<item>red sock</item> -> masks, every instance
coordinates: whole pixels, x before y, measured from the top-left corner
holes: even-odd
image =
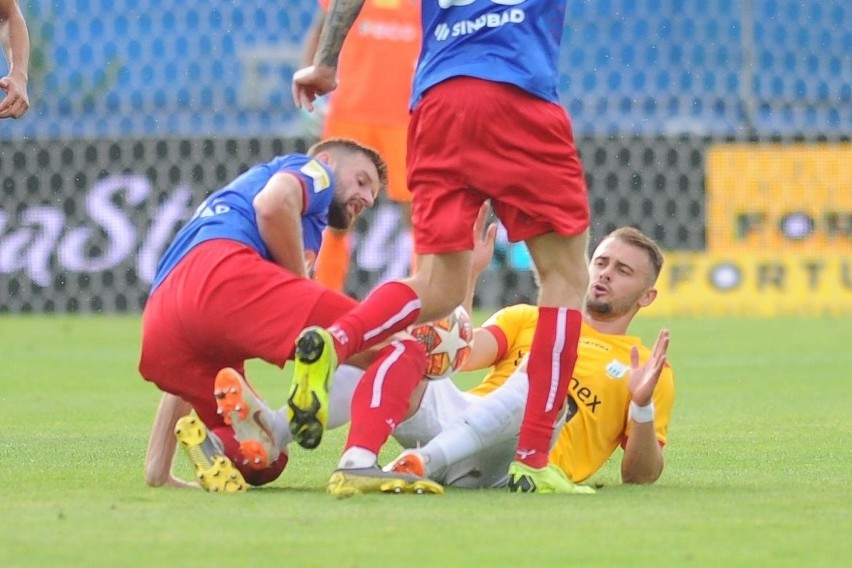
[[[410,396],[423,376],[426,366],[426,355],[423,346],[414,340],[393,341],[382,349],[359,382],[354,392],[351,407],[351,425],[345,449],[355,446],[369,450],[378,455],[382,447],[388,439],[396,425],[404,419],[408,409]]]
[[[540,307],[538,320],[528,362],[529,391],[515,459],[531,467],[540,468],[547,465],[549,450],[555,422],[559,412],[565,403],[568,388],[577,357],[577,347],[583,317],[579,311],[566,308]]]
[[[416,320],[420,312],[421,302],[412,288],[402,282],[392,281],[379,286],[361,303],[352,310],[337,320],[329,329],[334,338],[339,361],[344,361],[356,353],[382,342],[394,333],[405,329]]]

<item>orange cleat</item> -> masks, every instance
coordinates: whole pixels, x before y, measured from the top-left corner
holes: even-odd
[[[421,477],[425,477],[425,466],[421,456],[413,452],[408,451],[404,452],[392,462],[383,468],[385,471],[394,472]]]
[[[227,425],[234,429],[235,437],[240,443],[240,452],[243,458],[242,464],[256,470],[265,469],[278,458],[281,452],[275,440],[274,431],[274,415],[237,370],[231,368],[225,368],[218,373],[214,385],[214,393],[217,403],[217,411]]]

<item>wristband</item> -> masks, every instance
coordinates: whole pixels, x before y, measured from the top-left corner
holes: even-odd
[[[644,423],[653,422],[655,416],[654,401],[649,402],[646,406],[640,406],[631,400],[629,407],[629,414],[632,420],[638,423]]]

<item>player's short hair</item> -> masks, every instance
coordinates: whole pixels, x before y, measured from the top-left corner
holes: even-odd
[[[660,248],[656,242],[636,228],[627,226],[616,229],[608,234],[605,238],[610,238],[617,239],[642,249],[647,252],[650,261],[653,269],[653,281],[655,282],[661,271],[664,262],[664,258]]]
[[[308,149],[307,155],[312,157],[322,152],[334,152],[341,151],[345,153],[360,153],[366,155],[373,163],[378,173],[380,186],[380,192],[386,191],[388,181],[388,171],[387,164],[383,157],[373,148],[363,145],[352,139],[336,137],[338,138],[330,138],[316,143]]]

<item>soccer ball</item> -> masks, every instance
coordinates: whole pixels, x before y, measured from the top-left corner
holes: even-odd
[[[438,321],[411,326],[408,331],[412,335],[424,346],[427,352],[427,365],[425,373],[425,377],[430,380],[436,380],[448,378],[462,367],[470,355],[473,336],[473,328],[470,316],[463,307],[459,306],[447,317]]]

